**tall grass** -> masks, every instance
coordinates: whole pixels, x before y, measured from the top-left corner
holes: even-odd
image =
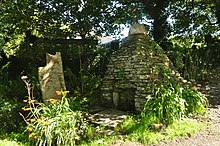
[[[156,123],[160,123],[168,125],[169,124],[174,122],[172,121],[179,120],[185,113],[185,101],[182,97],[183,88],[179,87],[171,87],[167,89],[162,85],[162,86],[157,89],[154,96],[149,99],[148,100],[145,106],[145,107],[144,111],[142,115],[143,117],[154,118]]]
[[[142,114],[142,118],[147,119],[153,119],[152,123],[160,123],[166,125],[172,124],[174,121],[178,121],[182,118],[197,115],[201,115],[206,113],[206,110],[208,106],[208,103],[206,97],[191,88],[182,88],[182,87],[178,85],[174,86],[170,85],[169,87],[165,87],[162,85],[156,90],[155,95],[148,99],[145,106],[144,110]]]
[[[26,128],[29,133],[30,144],[33,145],[43,146],[64,145],[72,146],[78,144],[82,139],[86,137],[85,133],[88,127],[88,123],[83,112],[71,109],[69,102],[69,100],[66,96],[68,92],[61,91],[57,91],[57,93],[62,95],[62,100],[55,99],[51,99],[49,104],[39,103],[36,101],[31,93],[31,86],[30,81],[24,78],[28,91],[28,99],[23,101],[27,103],[27,106],[22,108],[24,111],[28,111],[29,113],[24,119],[27,124]]]

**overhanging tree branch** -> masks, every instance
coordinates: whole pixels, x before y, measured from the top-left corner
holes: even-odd
[[[84,45],[86,44],[91,45],[97,45],[98,43],[98,41],[93,39],[49,39],[43,38],[45,39],[39,39],[34,42],[34,44],[50,43],[55,44],[69,44]]]

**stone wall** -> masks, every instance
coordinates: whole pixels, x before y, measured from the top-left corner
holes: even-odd
[[[167,78],[171,78],[171,81],[178,82],[179,80],[183,80],[178,73],[171,62],[168,58],[164,53],[161,47],[160,47],[148,36],[146,31],[143,26],[144,25],[136,24],[130,29],[129,35],[126,40],[117,51],[113,53],[107,66],[106,74],[103,80],[101,88],[102,94],[102,105],[106,107],[113,107],[120,110],[131,111],[141,111],[143,108],[146,101],[153,93],[154,88],[158,84],[167,83]]]

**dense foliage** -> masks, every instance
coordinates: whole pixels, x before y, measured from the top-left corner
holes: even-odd
[[[155,123],[167,125],[171,124],[175,121],[182,120],[180,119],[192,116],[203,115],[206,113],[206,108],[208,107],[208,103],[206,98],[200,93],[189,88],[185,88],[185,89],[179,86],[174,86],[166,87],[162,86],[158,88],[155,92],[155,96],[149,98],[147,102],[146,103],[145,108],[142,115],[143,116],[142,118],[146,120],[147,119],[152,119],[152,121],[149,120],[149,124]]]
[[[31,143],[38,145],[47,146],[51,146],[55,144],[58,145],[74,145],[78,143],[84,138],[86,138],[86,136],[85,132],[88,128],[88,124],[86,119],[81,111],[73,111],[70,107],[68,101],[64,96],[61,101],[54,100],[49,106],[44,105],[40,103],[37,107],[32,109],[32,111],[28,117],[27,122],[28,122],[27,129],[29,132],[29,138],[31,139]],[[27,109],[28,108],[24,108],[24,110]],[[34,100],[29,100],[32,101]]]
[[[119,34],[123,27],[121,24],[128,25],[138,21],[144,23],[149,32],[156,42],[162,47],[174,64],[174,65],[185,79],[195,79],[201,81],[206,80],[206,76],[207,70],[219,65],[220,57],[219,27],[220,21],[220,4],[219,0],[186,0],[182,1],[172,0],[91,0],[76,0],[72,1],[54,0],[1,0],[0,3],[0,106],[0,130],[4,133],[18,132],[23,128],[25,124],[19,114],[26,115],[27,113],[21,110],[23,97],[25,97],[26,93],[24,84],[20,78],[23,74],[29,76],[35,88],[34,93],[36,101],[41,102],[41,95],[39,91],[39,84],[37,76],[37,67],[45,65],[45,53],[53,53],[60,51],[62,55],[65,76],[67,88],[76,99],[70,106],[74,105],[77,111],[73,111],[68,105],[65,97],[61,103],[53,104],[49,107],[42,105],[34,110],[39,111],[39,117],[43,117],[47,115],[51,112],[54,114],[44,118],[40,121],[29,123],[32,127],[35,133],[41,138],[38,142],[49,143],[65,143],[61,140],[63,135],[60,135],[54,131],[62,129],[63,125],[67,126],[71,123],[79,124],[77,122],[86,124],[81,128],[82,132],[87,125],[82,113],[78,111],[89,105],[97,102],[92,97],[99,97],[99,87],[102,75],[105,71],[109,56],[118,47],[108,48],[98,46],[94,42],[102,36]],[[171,86],[163,85],[157,87],[155,94],[146,104],[146,109],[151,109],[150,119],[155,120],[156,116],[157,123],[170,124],[176,119],[196,113],[203,113],[206,103],[205,99],[196,91],[191,90],[191,87],[185,88],[172,84]],[[58,128],[52,126],[46,134],[42,132],[46,126],[42,124],[45,119],[51,121],[57,120]],[[79,141],[83,133],[71,133],[69,139],[64,139],[69,145],[70,139],[75,143]],[[69,132],[64,127],[64,133]],[[80,38],[79,42],[73,39]],[[69,116],[70,113],[77,116]],[[70,119],[66,122],[62,119]],[[67,109],[60,111],[59,108]],[[94,43],[85,42],[89,40]],[[71,127],[74,131],[76,127]],[[60,118],[60,114],[64,117]],[[53,137],[60,137],[57,139]]]
[[[26,104],[22,109],[23,111],[28,112],[27,116],[22,115],[27,125],[26,129],[27,129],[29,135],[30,143],[31,144],[42,146],[63,145],[74,145],[80,142],[81,138],[87,138],[85,133],[88,127],[88,123],[83,112],[78,109],[78,106],[74,106],[77,104],[71,104],[69,98],[67,98],[67,91],[56,91],[58,95],[62,95],[62,100],[56,99],[51,99],[48,104],[43,103],[39,103],[33,96],[32,92],[33,87],[29,80],[23,76],[22,79],[26,85],[28,96],[23,100]]]

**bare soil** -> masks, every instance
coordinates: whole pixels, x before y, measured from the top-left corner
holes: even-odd
[[[210,118],[207,119],[209,123],[204,130],[200,131],[197,133],[192,135],[188,135],[187,137],[178,138],[174,140],[170,141],[166,141],[160,142],[162,143],[157,146],[220,146],[220,108],[209,108],[209,113]]]

